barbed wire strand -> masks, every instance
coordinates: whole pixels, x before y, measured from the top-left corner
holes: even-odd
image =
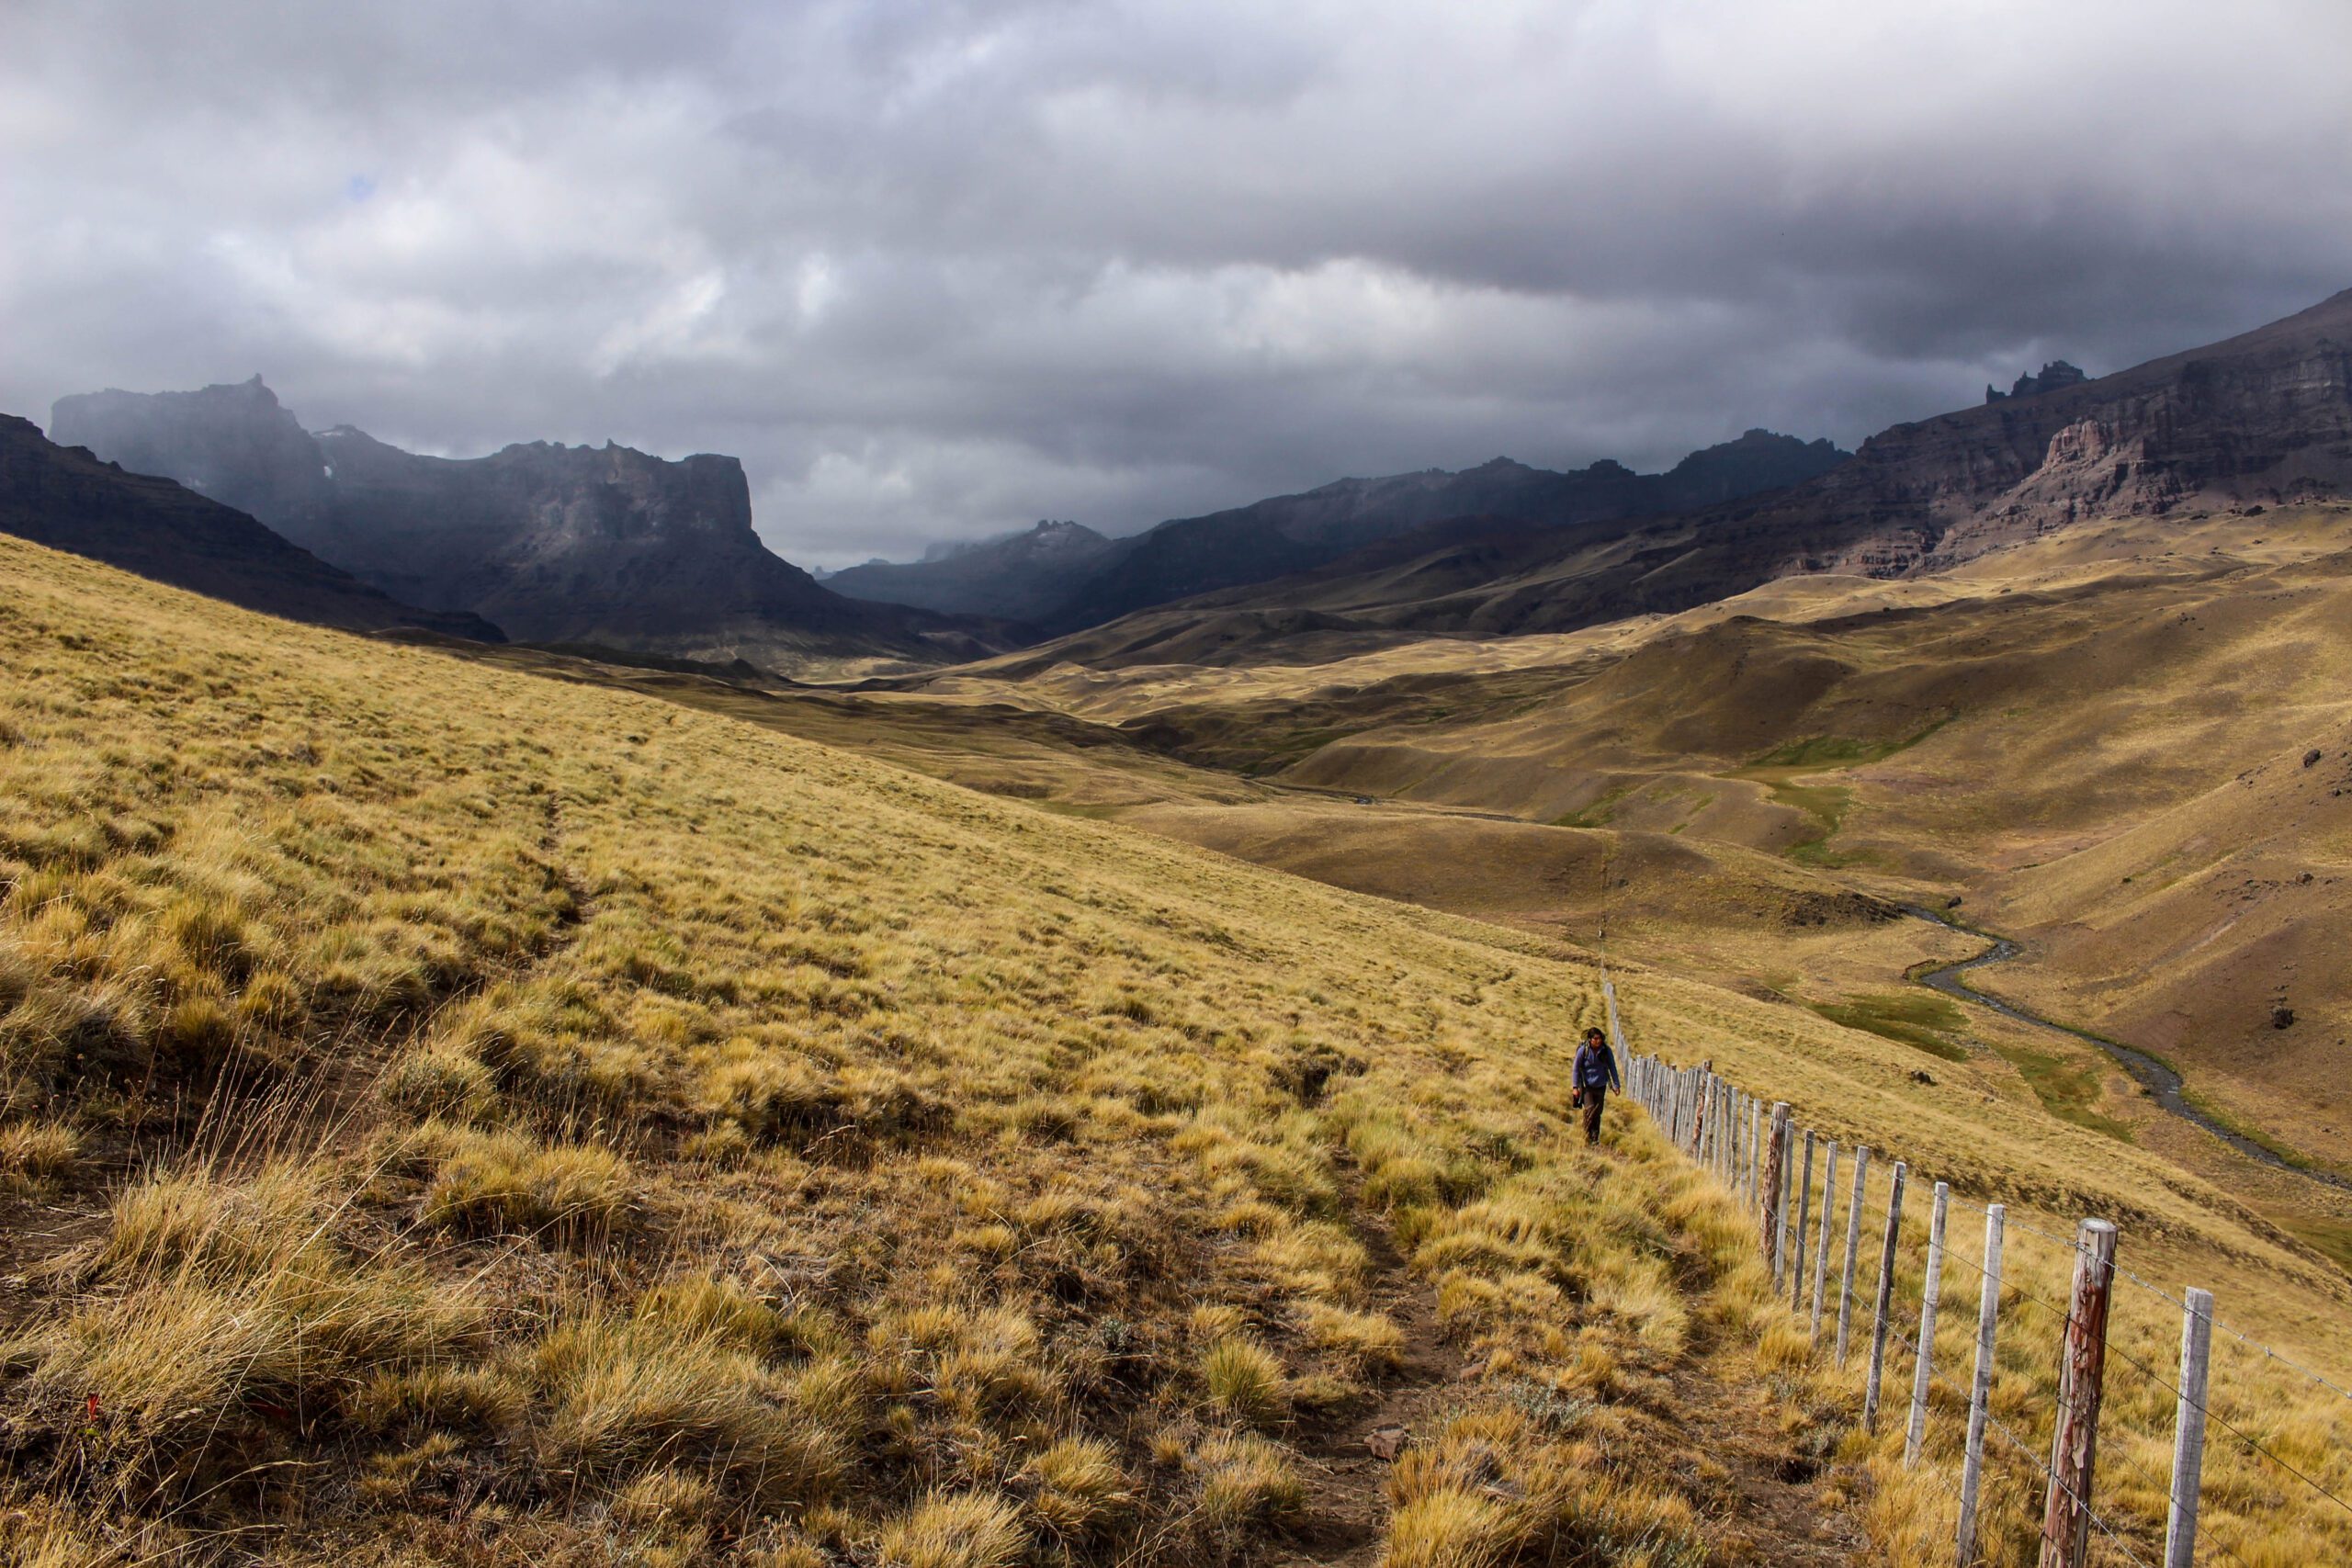
[[[2198,1407],[2250,1451],[2270,1461],[2350,1516],[2352,1505],[2296,1466],[2273,1452],[2205,1404]],[[2274,1348],[2210,1317],[2211,1325],[2249,1349],[2260,1350],[2266,1358],[2351,1402],[2352,1393],[2325,1377],[2278,1353]],[[2078,1238],[2064,1238],[2007,1216],[2006,1206],[2004,1230],[2038,1237],[2078,1257],[2087,1250]],[[2000,1281],[2001,1288],[2052,1314],[2064,1328],[2074,1324],[2073,1314],[2005,1276]],[[2179,1399],[2178,1386],[2129,1350],[2109,1339],[2108,1348]],[[1861,1209],[1867,1233],[1883,1236],[1890,1201],[1872,1203],[1866,1184]],[[2110,1265],[2113,1274],[2187,1312],[2184,1301],[2129,1270]],[[1987,1410],[1987,1420],[2048,1477],[2048,1467],[2018,1443],[2015,1434]],[[2085,1505],[2086,1513],[2135,1563],[2141,1561],[2097,1513]],[[1985,1206],[1948,1190],[1948,1202],[1980,1215],[1989,1213]],[[1984,1276],[1982,1262],[1947,1246],[1946,1261],[1956,1259]],[[1892,1334],[1916,1359],[1919,1348],[1908,1335],[1890,1325]],[[2125,1453],[2121,1457],[2153,1483],[2157,1478]],[[2244,1562],[2222,1542],[2214,1542],[2235,1561]],[[1901,1231],[1897,1233],[1898,1252],[1908,1245]],[[2158,1483],[2169,1499],[2170,1483]],[[1906,1164],[1906,1185],[1913,1176]],[[1846,1205],[1850,1214],[1850,1196]]]
[[[1985,1413],[1989,1427],[1997,1432],[2047,1479],[2068,1497],[2127,1559],[2140,1568],[2154,1568],[2132,1548],[2132,1544],[2083,1497],[2057,1475],[2001,1421],[1988,1408]]]

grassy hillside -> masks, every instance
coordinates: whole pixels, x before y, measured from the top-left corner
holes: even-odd
[[[1565,1125],[1563,1045],[1599,1010],[1595,969],[1560,943],[1347,893],[972,792],[673,703],[266,621],[12,541],[0,548],[0,1549],[44,1565],[266,1555],[273,1562],[897,1563],[909,1568],[1287,1557],[1429,1564],[1833,1562],[1902,1519],[1871,1446],[1845,1436],[1852,1392],[1766,1329],[1773,1314],[1734,1203],[1627,1119],[1592,1153]],[[1904,1128],[1917,1156],[1973,1190],[2122,1220],[2134,1262],[2214,1283],[2237,1323],[2339,1358],[2343,1282],[2309,1253],[2169,1163],[2047,1117],[1962,1064],[1918,1082],[1904,1044],[1652,971],[1623,982],[1635,1038],[1804,1100],[1846,1134]],[[2241,1548],[2320,1539],[2321,1525],[2249,1483],[2215,1513]],[[1415,1443],[1393,1468],[1365,1458],[1360,1434],[1395,1420]]]
[[[1652,869],[1626,887],[1620,919],[1684,970],[1838,1006],[1941,952],[1923,928],[1873,976],[1788,961],[1806,939],[1770,915],[1787,878],[1764,872],[1756,851],[1826,888],[1936,904],[1963,895],[1970,918],[2026,942],[2027,959],[1984,978],[1995,990],[2165,1055],[2214,1111],[2311,1161],[2352,1170],[2352,1118],[2336,1066],[2352,1027],[2352,968],[2330,936],[2352,917],[2352,659],[2340,631],[2352,609],[2352,512],[2323,506],[2251,516],[2098,522],[1995,553],[1941,577],[1885,585],[1842,578],[1788,580],[1701,611],[1521,643],[1429,643],[1323,666],[1043,671],[1022,688],[989,682],[984,669],[933,683],[943,699],[1026,693],[1027,700],[1148,735],[1191,758],[1309,788],[1624,834],[1620,858]],[[1499,855],[1495,829],[1433,818],[1419,831],[1467,894],[1425,901],[1582,931],[1597,917],[1599,880],[1577,872],[1535,882],[1530,865],[1597,858],[1531,830]],[[1240,822],[1199,807],[1153,816],[1165,830],[1351,886],[1402,890],[1321,836],[1322,807],[1293,800],[1244,802]]]

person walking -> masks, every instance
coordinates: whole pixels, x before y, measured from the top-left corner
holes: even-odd
[[[1618,1066],[1612,1049],[1600,1027],[1588,1028],[1584,1041],[1576,1055],[1572,1070],[1572,1103],[1582,1111],[1587,1146],[1596,1145],[1600,1139],[1606,1095],[1611,1088],[1623,1088]]]

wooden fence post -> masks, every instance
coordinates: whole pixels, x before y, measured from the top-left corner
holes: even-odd
[[[1759,1139],[1758,1135],[1761,1101],[1751,1096],[1747,1121],[1747,1201],[1751,1210],[1758,1200],[1757,1180],[1760,1161]]]
[[[1949,1198],[1949,1184],[1939,1180],[1934,1186],[1926,1269],[1923,1279],[1921,1306],[1909,1419],[1906,1434],[1905,1464],[1907,1469],[1917,1465],[1923,1445],[1932,1375],[1932,1364],[1945,1243]]]
[[[1839,1149],[1838,1142],[1833,1139],[1828,1142],[1822,1190],[1823,1201],[1815,1260],[1810,1309],[1809,1343],[1818,1345],[1824,1309],[1826,1269],[1830,1254]]]
[[[1791,1191],[1795,1175],[1796,1129],[1792,1120],[1782,1128],[1781,1140],[1784,1146],[1781,1163],[1779,1189],[1775,1199],[1778,1224],[1774,1254],[1776,1288],[1780,1287],[1789,1261],[1792,1220]]]
[[[2112,1223],[2087,1218],[2079,1228],[2074,1282],[2060,1362],[2057,1412],[2040,1555],[2040,1568],[2084,1568],[2086,1560],[2108,1324],[2117,1234]]]
[[[1989,1394],[1995,1372],[1995,1348],[1999,1303],[2006,1205],[1996,1203],[1987,1207],[1983,1255],[1978,1329],[1961,1489],[1956,1562],[1959,1568],[1972,1568],[1976,1560],[1975,1537]]]
[[[1736,1101],[1736,1091],[1726,1081],[1719,1089],[1719,1103],[1723,1130],[1717,1143],[1715,1171],[1718,1180],[1728,1190],[1731,1185],[1734,1167],[1732,1156],[1736,1139],[1734,1111]]]
[[[1860,1235],[1870,1150],[1866,1145],[1857,1146],[1850,1204],[1839,1294],[1835,1357],[1837,1366],[1842,1369],[1848,1354],[1851,1317],[1853,1286]]]
[[[2196,1542],[2200,1495],[2213,1297],[2210,1292],[2192,1287],[2185,1292],[2176,1438],[2164,1568],[2191,1568]]]
[[[1802,1311],[1806,1270],[1806,1250],[1810,1225],[1811,1200],[1815,1146],[1815,1134],[1808,1128],[1804,1134],[1804,1154],[1797,1207],[1790,1291],[1792,1313]]]
[[[1885,1351],[1892,1323],[1892,1298],[1898,1249],[1900,1220],[1907,1169],[1905,1163],[1897,1160],[1893,1168],[1890,1200],[1874,1303],[1873,1333],[1866,1385],[1863,1416],[1864,1431],[1873,1431],[1881,1395]]]
[[[1764,1153],[1761,1238],[1768,1260],[1772,1264],[1776,1281],[1779,1276],[1778,1238],[1779,1221],[1778,1207],[1781,1169],[1785,1160],[1786,1131],[1789,1125],[1791,1111],[1788,1101],[1777,1101],[1772,1108],[1770,1134]]]

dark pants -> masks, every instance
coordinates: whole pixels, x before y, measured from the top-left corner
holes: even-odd
[[[1604,1104],[1607,1091],[1604,1088],[1587,1087],[1582,1091],[1583,1098],[1582,1111],[1586,1139],[1589,1145],[1598,1144],[1601,1130]]]

